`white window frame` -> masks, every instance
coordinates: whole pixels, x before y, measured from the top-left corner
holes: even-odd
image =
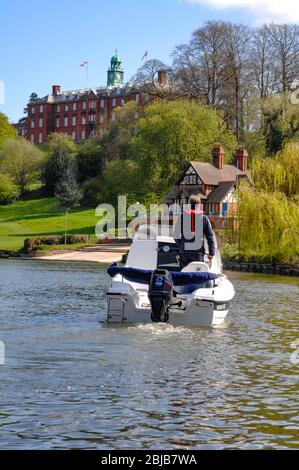
[[[76,126],[77,122],[77,120],[76,116],[72,116],[72,126]]]
[[[64,117],[64,127],[68,127],[68,117]]]

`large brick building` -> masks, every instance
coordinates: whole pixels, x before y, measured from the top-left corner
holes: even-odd
[[[25,137],[32,143],[41,144],[45,142],[49,134],[53,132],[60,132],[76,141],[82,141],[101,134],[115,117],[115,108],[123,105],[130,101],[134,101],[143,106],[148,99],[146,95],[131,84],[124,84],[124,74],[117,51],[111,59],[110,67],[107,73],[107,86],[100,88],[61,91],[61,85],[53,85],[51,94],[41,98],[33,96],[27,106],[27,117],[23,118],[15,125],[18,135]]]

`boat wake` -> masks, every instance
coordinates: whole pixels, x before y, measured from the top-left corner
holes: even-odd
[[[192,336],[195,334],[192,330],[185,327],[174,327],[174,326],[170,324],[156,323],[150,323],[146,324],[140,324],[129,328],[129,330],[135,330],[142,331],[146,333],[150,333],[156,335],[188,335]]]

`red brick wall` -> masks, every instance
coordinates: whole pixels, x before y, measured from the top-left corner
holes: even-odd
[[[74,131],[76,134],[76,140],[81,140],[83,130],[86,134],[86,139],[88,139],[93,129],[96,136],[100,129],[107,129],[113,115],[114,110],[123,104],[136,99],[136,95],[140,95],[139,103],[142,107],[145,103],[145,96],[139,93],[134,92],[126,95],[122,94],[110,96],[106,93],[99,97],[92,94],[86,98],[83,97],[76,101],[66,101],[59,103],[49,103],[43,104],[43,111],[40,112],[40,104],[28,104],[28,119],[27,123],[28,127],[27,138],[30,142],[34,136],[34,143],[38,145],[40,133],[42,137],[44,143],[48,135],[53,132],[67,133],[71,138]],[[86,123],[82,124],[82,115],[86,115]],[[76,125],[72,124],[72,117],[76,117]],[[43,119],[42,124],[42,128],[39,127],[39,119]],[[68,119],[67,127],[64,124],[64,118]],[[34,128],[31,128],[31,121],[34,120]],[[94,115],[92,124],[89,116]],[[104,100],[104,107],[101,107],[101,100]],[[57,128],[57,119],[61,119]],[[73,104],[76,104],[76,110],[73,109]],[[86,101],[86,109],[83,108]],[[35,112],[31,113],[34,107]],[[66,104],[69,108],[66,110]],[[101,123],[101,115],[103,121]]]

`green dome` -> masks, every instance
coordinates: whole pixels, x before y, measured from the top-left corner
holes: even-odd
[[[121,60],[118,54],[118,52],[116,49],[115,54],[116,55],[112,56],[111,61],[111,63],[120,63],[121,61]]]

